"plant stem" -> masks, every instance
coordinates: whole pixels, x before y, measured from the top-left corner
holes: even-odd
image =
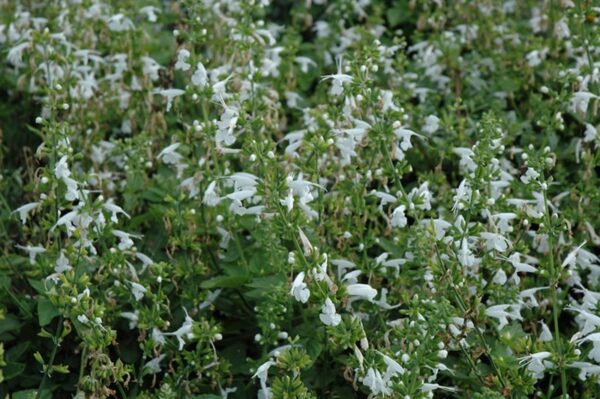
[[[552,233],[550,230],[547,235],[549,259],[550,285],[553,318],[554,334],[555,345],[559,353],[560,358],[558,364],[560,371],[562,396],[566,398],[567,396],[567,389],[566,372],[564,366],[564,353],[560,333],[560,329],[558,319],[559,314],[557,288],[559,281],[559,272],[556,268],[554,261],[554,250]],[[551,230],[551,218],[549,212],[547,194],[546,190],[542,190],[543,196],[546,227]],[[546,184],[544,177],[542,173],[541,180],[542,184]]]
[[[41,396],[41,391],[45,384],[51,372],[50,370],[52,367],[54,362],[58,347],[60,343],[63,325],[63,318],[64,317],[60,316],[55,334],[53,340],[54,346],[48,364],[44,366],[44,374],[41,382],[38,388],[36,395],[36,399],[39,399]]]

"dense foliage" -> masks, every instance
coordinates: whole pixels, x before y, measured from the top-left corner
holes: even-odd
[[[0,397],[20,398],[379,398],[600,398],[600,180],[600,4],[590,0],[422,0],[398,1],[372,0],[0,0]]]

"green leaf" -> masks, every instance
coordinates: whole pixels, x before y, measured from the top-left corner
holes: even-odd
[[[16,377],[20,376],[23,372],[25,370],[26,366],[24,363],[12,362],[11,363],[7,363],[7,364],[2,370],[4,376],[4,380],[9,380]]]
[[[248,281],[248,277],[242,276],[220,276],[204,281],[200,285],[200,287],[205,289],[222,288],[231,288],[240,287],[244,285]]]
[[[52,302],[45,297],[39,297],[37,304],[38,318],[40,326],[42,327],[50,323],[54,318],[60,314],[58,309],[52,303]]]
[[[29,283],[38,293],[43,295],[46,294],[46,289],[44,285],[44,282],[40,280],[28,279]]]
[[[0,334],[7,332],[11,332],[19,329],[22,325],[18,320],[17,318],[11,315],[7,315],[3,320],[0,320]]]
[[[26,390],[15,392],[12,395],[12,399],[32,399],[36,398],[37,390],[33,389],[28,389],[30,390]]]
[[[68,365],[64,365],[60,364],[62,365],[54,365],[52,366],[52,370],[58,373],[65,374],[69,374],[69,369]]]

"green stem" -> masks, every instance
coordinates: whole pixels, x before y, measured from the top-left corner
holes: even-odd
[[[493,369],[502,387],[505,388],[507,385],[503,376],[493,357],[489,346],[478,326],[475,319],[472,319],[476,333],[481,345],[482,345]],[[435,243],[436,254],[441,267],[442,267],[444,274],[450,276],[450,286],[453,292],[455,299],[464,315],[467,316],[467,308],[458,290],[453,282],[448,269],[441,258],[437,244]]]
[[[48,364],[44,366],[44,374],[41,382],[38,388],[36,395],[36,399],[40,399],[42,389],[45,385],[48,378],[51,373],[51,369],[53,365],[58,348],[60,344],[63,325],[63,318],[64,317],[60,316],[55,334],[53,340],[54,346]]]
[[[567,386],[566,373],[564,365],[564,353],[562,344],[558,319],[559,314],[557,288],[559,281],[559,277],[560,271],[556,269],[556,266],[554,262],[554,246],[551,228],[551,219],[549,211],[547,194],[546,190],[542,189],[544,205],[545,220],[548,230],[548,243],[550,282],[550,286],[552,305],[553,320],[555,345],[559,353],[560,358],[557,366],[560,371],[562,396],[566,398],[567,396]],[[542,173],[541,180],[542,185],[546,185],[545,179]]]

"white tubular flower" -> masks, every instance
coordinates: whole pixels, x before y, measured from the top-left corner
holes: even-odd
[[[480,237],[485,240],[486,248],[488,251],[495,250],[499,252],[504,252],[508,249],[511,244],[508,239],[499,234],[488,232],[480,232]]]
[[[580,369],[580,372],[578,376],[580,380],[585,381],[588,375],[595,376],[600,375],[600,365],[596,365],[588,362],[574,362],[570,364],[569,363],[568,367]]]
[[[165,148],[158,154],[157,159],[161,159],[166,164],[174,164],[172,165],[178,164],[181,160],[183,158],[181,154],[177,153],[176,151],[181,144],[179,143],[175,143],[170,145]]]
[[[388,384],[384,379],[379,371],[371,367],[367,371],[366,375],[362,378],[362,383],[370,389],[372,394],[376,396],[379,395],[388,396],[392,394],[392,391]]]
[[[428,134],[432,134],[436,132],[439,128],[440,120],[437,116],[433,115],[430,115],[425,118],[425,124],[423,127],[422,131]]]
[[[334,96],[338,96],[343,94],[343,84],[349,83],[353,81],[353,77],[349,75],[342,73],[342,67],[343,61],[340,56],[337,60],[337,74],[326,75],[322,77],[322,81],[332,79],[332,86],[330,90],[330,94]]]
[[[545,321],[540,321],[540,323],[542,330],[540,334],[539,339],[541,342],[549,342],[553,340],[553,337],[551,332],[549,328],[544,322]]]
[[[394,209],[394,210],[392,214],[391,221],[390,221],[392,226],[402,228],[406,226],[408,221],[405,215],[406,206],[405,205],[401,205]]]
[[[502,304],[500,305],[495,305],[490,307],[485,310],[485,314],[489,317],[495,318],[499,321],[498,330],[500,330],[509,323],[508,318],[511,318],[515,320],[522,320],[520,313],[520,305]]]
[[[293,295],[296,300],[303,303],[307,302],[310,296],[310,291],[308,288],[306,283],[304,282],[305,274],[304,272],[300,272],[293,281],[291,291],[290,289],[290,294]]]
[[[220,196],[217,194],[216,187],[216,181],[212,181],[206,189],[204,193],[203,199],[203,203],[208,206],[216,206],[221,200]]]
[[[540,176],[540,174],[535,170],[531,168],[528,168],[525,174],[520,177],[520,179],[523,183],[528,184],[532,181],[533,181],[537,180]]]
[[[281,199],[280,202],[280,204],[285,206],[287,209],[288,214],[293,209],[294,203],[294,201],[293,190],[290,189],[285,199]]]
[[[172,89],[156,89],[152,92],[155,94],[158,94],[166,98],[167,102],[167,106],[166,111],[168,112],[171,110],[172,106],[172,102],[174,98],[182,95],[185,94],[185,91],[180,89],[170,88]]]
[[[72,269],[72,268],[67,257],[65,256],[64,251],[61,251],[60,255],[56,262],[54,270],[57,273],[63,273]]]
[[[593,333],[575,342],[579,345],[586,342],[593,342],[593,349],[588,353],[588,357],[596,362],[600,362],[600,333]]]
[[[122,208],[116,205],[111,201],[107,202],[103,206],[107,211],[111,213],[111,218],[110,218],[113,223],[117,223],[118,221],[117,214],[122,214],[126,216],[128,218],[130,218],[130,215],[125,212]]]
[[[67,162],[67,156],[63,156],[56,164],[54,169],[54,173],[57,178],[62,179],[71,175]]]
[[[174,67],[175,70],[180,70],[185,71],[190,70],[191,66],[187,61],[191,54],[190,53],[187,49],[183,48],[179,50],[178,55],[177,61]]]
[[[519,359],[519,364],[527,366],[527,370],[531,372],[534,378],[539,379],[543,378],[544,372],[547,369],[552,368],[554,364],[551,361],[547,360],[552,354],[546,351],[535,353],[523,357]]]
[[[129,320],[129,327],[130,329],[134,329],[137,325],[139,320],[139,311],[136,310],[135,312],[122,312],[121,311],[120,316]]]
[[[110,30],[114,32],[122,32],[130,30],[136,28],[131,20],[123,15],[124,14],[119,13],[112,16],[108,18],[107,23]]]
[[[347,288],[348,295],[353,299],[364,299],[369,301],[373,301],[373,300],[377,295],[377,291],[368,284],[349,284]]]
[[[196,86],[200,87],[204,87],[207,85],[208,81],[208,75],[206,70],[204,66],[200,61],[197,65],[196,70],[192,76],[191,79],[192,83]]]
[[[143,371],[144,375],[151,374],[156,374],[160,372],[161,370],[160,362],[166,357],[166,354],[161,354],[161,355],[145,363],[143,367]]]
[[[270,391],[266,384],[268,379],[268,371],[271,366],[276,365],[276,364],[277,363],[272,360],[268,360],[268,361],[264,363],[260,366],[252,377],[253,378],[259,378],[260,383],[262,391],[264,392],[268,392]]]
[[[192,338],[192,334],[193,320],[186,311],[185,307],[184,309],[186,316],[184,322],[180,328],[173,332],[167,333],[162,333],[163,336],[174,336],[177,338],[179,345],[179,350],[181,351],[185,344],[184,338]]]
[[[40,202],[33,202],[26,204],[14,210],[11,214],[18,213],[21,220],[22,224],[26,224],[27,218],[29,213],[40,205]]]
[[[157,20],[157,16],[156,14],[162,12],[157,7],[151,6],[146,6],[139,9],[139,13],[145,15],[147,18],[149,22],[156,22]]]
[[[20,249],[24,251],[28,254],[29,258],[30,264],[35,264],[36,256],[47,251],[46,250],[45,248],[40,246],[28,246],[16,245],[16,248]]]
[[[580,250],[586,243],[586,241],[584,241],[584,242],[568,254],[566,258],[564,260],[561,265],[561,268],[565,268],[567,265],[571,267],[575,267],[577,258],[577,255]]]
[[[131,286],[131,291],[137,301],[140,301],[144,296],[144,294],[147,290],[144,286],[138,283],[132,281]]]
[[[332,301],[328,298],[326,298],[325,302],[322,307],[321,313],[319,316],[320,320],[326,325],[331,326],[335,326],[339,325],[341,321],[341,317],[336,311],[335,306]]]
[[[439,384],[435,383],[426,383],[422,385],[421,390],[423,392],[432,392],[439,389],[444,391],[451,392],[456,392],[457,390],[456,388],[452,387],[443,386]]]

